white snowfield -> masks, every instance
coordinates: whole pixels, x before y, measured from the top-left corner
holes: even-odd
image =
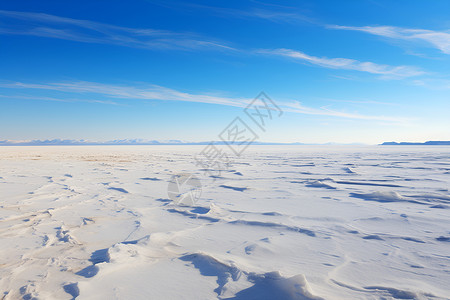
[[[44,146],[40,147],[0,147],[0,299],[275,299],[450,299],[450,147],[418,146],[252,146],[215,180],[194,164],[194,155],[200,153],[204,146]],[[178,206],[168,199],[167,187],[172,175],[179,173],[194,173],[203,183],[202,195],[193,207]]]

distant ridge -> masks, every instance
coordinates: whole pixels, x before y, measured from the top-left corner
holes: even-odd
[[[450,141],[428,141],[423,143],[413,142],[385,142],[380,145],[450,145]]]
[[[212,141],[201,142],[194,142],[178,140],[168,140],[164,141],[140,139],[125,139],[105,141],[74,140],[70,139],[54,139],[50,140],[0,140],[0,146],[62,146],[93,145],[91,146],[100,145],[175,145],[209,145]],[[323,145],[332,146],[345,145],[350,146],[365,145],[358,143],[343,144],[337,143],[301,143],[297,142],[287,143],[263,142],[253,141],[251,145],[287,145],[285,146],[294,145]],[[225,141],[213,141],[214,145],[225,145]]]
[[[53,139],[51,140],[24,140],[20,141],[8,140],[0,140],[0,146],[38,146],[65,145],[69,146],[82,145],[207,145],[211,143],[211,141],[205,142],[192,142],[177,140],[160,141],[156,140],[134,139],[126,139],[106,141],[97,141],[61,139]],[[254,145],[305,145],[301,143],[282,143],[260,142],[255,142],[251,143]],[[214,141],[214,145],[223,145],[226,143],[222,141]]]

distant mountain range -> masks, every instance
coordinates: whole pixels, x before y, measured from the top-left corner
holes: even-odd
[[[210,141],[206,142],[193,142],[178,140],[168,140],[164,141],[140,139],[122,139],[106,141],[72,140],[74,139],[54,139],[50,140],[23,140],[19,141],[15,140],[0,140],[0,146],[24,146],[67,145],[110,145],[207,145],[211,143]],[[450,145],[450,141],[428,141],[423,143],[411,142],[385,142],[379,145]],[[355,143],[351,144],[327,143],[320,144],[306,143],[284,143],[262,142],[258,142],[254,141],[252,145],[331,145],[364,145]],[[214,141],[214,145],[223,145],[226,143],[222,141]]]
[[[380,145],[450,145],[450,141],[428,141],[423,143],[411,142],[385,142]]]
[[[29,146],[62,145],[207,145],[212,142],[190,142],[178,140],[174,140],[160,141],[156,140],[134,139],[128,139],[105,141],[104,142],[83,140],[72,140],[55,139],[51,140],[25,140],[21,141],[9,140],[0,140],[0,146]],[[301,143],[273,143],[257,142],[253,142],[252,145],[304,145]],[[222,141],[214,141],[214,145],[223,145],[226,143]]]

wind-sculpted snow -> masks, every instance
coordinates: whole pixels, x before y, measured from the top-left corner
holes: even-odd
[[[0,299],[278,299],[282,300],[311,299],[449,299],[450,265],[450,148],[443,146],[366,147],[252,146],[227,169],[213,176],[196,166],[194,157],[202,150],[201,146],[46,146],[42,147],[0,147]],[[175,174],[194,174],[201,181],[202,195],[192,206],[178,206],[168,198],[168,185]]]

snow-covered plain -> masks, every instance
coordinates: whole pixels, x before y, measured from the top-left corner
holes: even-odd
[[[45,146],[41,147],[0,147],[0,299],[331,299],[450,299],[450,147],[418,146],[294,146],[252,146],[215,180],[206,177],[193,162],[193,158],[204,146]],[[168,200],[167,187],[171,176],[181,172],[195,173],[203,182],[202,196],[193,207],[181,207]]]

